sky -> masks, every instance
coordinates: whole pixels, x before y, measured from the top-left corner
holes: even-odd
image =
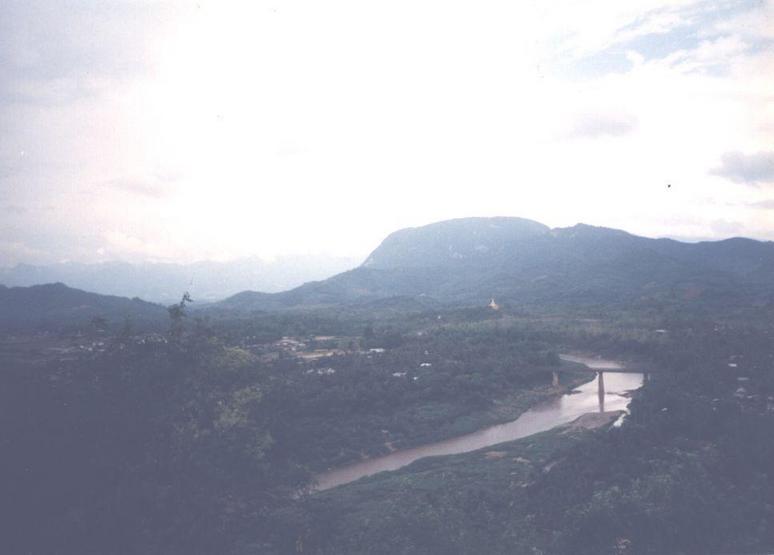
[[[635,234],[692,240],[738,236],[774,240],[774,1],[557,0],[553,1],[346,1],[152,2],[3,0],[0,4],[0,265],[116,260],[191,261],[308,254],[364,256],[392,231],[445,219],[472,216],[520,216],[558,227],[584,223],[624,229]]]

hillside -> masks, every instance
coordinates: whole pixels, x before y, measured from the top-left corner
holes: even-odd
[[[387,237],[359,268],[278,294],[241,293],[220,303],[220,308],[250,310],[270,310],[297,307],[358,303],[397,296],[430,299],[449,304],[485,304],[494,296],[500,304],[574,304],[591,305],[694,302],[698,300],[714,304],[744,303],[766,304],[774,301],[774,243],[737,238],[714,242],[686,243],[673,240],[639,237],[619,230],[583,225],[552,229],[533,221],[516,218],[470,218],[442,222],[398,231]]]
[[[270,292],[277,292],[296,287],[308,281],[326,278],[357,265],[361,261],[350,258],[305,255],[307,256],[287,256],[268,261],[257,258],[247,258],[224,262],[204,261],[189,264],[108,262],[91,264],[65,263],[41,266],[21,264],[11,268],[0,268],[0,283],[9,286],[29,286],[49,283],[62,282],[77,288],[106,295],[135,296],[155,302],[168,303],[176,302],[183,291],[188,290],[198,302],[220,300],[246,289]]]
[[[93,318],[103,318],[107,324],[117,325],[128,319],[135,326],[150,326],[157,327],[163,324],[167,316],[165,307],[136,299],[130,299],[123,297],[101,295],[71,288],[61,283],[26,287],[7,287],[0,285],[0,330],[13,331],[19,330],[60,329],[71,329],[88,325]]]

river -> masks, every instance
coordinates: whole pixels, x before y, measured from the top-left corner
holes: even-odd
[[[643,382],[643,373],[626,372],[625,365],[619,362],[597,358],[562,355],[563,360],[582,363],[593,369],[603,371],[603,392],[599,387],[599,374],[591,381],[570,392],[539,404],[526,411],[516,420],[482,429],[475,432],[434,443],[396,451],[387,455],[376,457],[321,473],[317,477],[316,491],[329,489],[379,472],[395,470],[421,458],[432,456],[458,454],[525,437],[572,421],[585,413],[626,410],[630,401],[629,392],[639,388]]]

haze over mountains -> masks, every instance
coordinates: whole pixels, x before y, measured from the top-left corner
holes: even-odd
[[[0,269],[0,283],[9,286],[27,286],[61,282],[71,287],[102,294],[141,298],[151,302],[169,303],[178,301],[182,292],[188,290],[198,302],[220,300],[243,290],[255,290],[267,292],[283,291],[313,280],[323,279],[358,265],[362,260],[357,258],[333,257],[318,255],[280,257],[269,262],[255,257],[225,262],[204,261],[189,264],[108,262],[92,264],[64,263],[42,266],[21,264],[11,268]]]
[[[702,303],[708,306],[771,305],[774,301],[774,243],[737,238],[714,242],[684,243],[669,239],[649,239],[618,230],[584,225],[552,229],[538,222],[517,218],[465,218],[400,230],[388,236],[359,267],[279,293],[244,291],[204,308],[216,311],[258,311],[338,305],[370,306],[387,302],[419,308],[438,305],[483,306],[493,297],[501,304],[515,306],[544,305],[593,306]],[[0,325],[24,326],[81,325],[99,315],[115,325],[126,317],[158,327],[167,317],[162,305],[77,290],[60,284],[30,287],[0,288]],[[150,271],[127,264],[94,268],[72,267],[72,275],[100,290],[110,290],[127,297],[146,290],[146,297],[176,302],[182,290],[191,290],[196,300],[238,284],[255,289],[266,283],[266,274],[255,270],[255,265],[204,263],[192,266],[149,265]],[[185,271],[196,274],[193,287],[183,279]],[[47,274],[30,269],[28,276]]]
[[[710,302],[745,302],[770,303],[774,297],[774,243],[738,238],[712,242],[685,243],[669,239],[653,239],[635,236],[623,231],[580,224],[572,227],[552,229],[540,223],[520,218],[468,218],[440,222],[421,227],[400,230],[388,236],[360,267],[319,282],[309,283],[290,291],[270,295],[246,291],[224,301],[219,306],[247,309],[264,309],[370,301],[398,296],[435,300],[445,303],[482,304],[494,297],[500,302],[517,304],[548,303],[597,304],[650,302],[688,302],[698,298]]]

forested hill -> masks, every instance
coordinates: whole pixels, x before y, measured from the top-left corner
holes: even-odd
[[[657,303],[768,304],[774,302],[774,243],[737,238],[711,242],[686,243],[668,239],[653,239],[637,236],[618,230],[580,224],[566,228],[549,228],[537,222],[518,218],[468,218],[440,222],[421,227],[401,230],[389,235],[360,267],[319,282],[313,282],[289,291],[272,295],[243,292],[220,303],[220,307],[254,310],[365,302],[397,296],[413,298],[420,303],[430,299],[445,303],[486,304],[492,296],[500,303],[526,305],[539,303],[596,305]]]
[[[101,295],[71,288],[61,283],[26,287],[7,287],[0,285],[0,330],[12,331],[19,330],[78,328],[96,321],[115,325],[128,322],[135,326],[162,326],[166,321],[167,313],[164,307],[137,299],[114,296]]]
[[[302,256],[282,256],[270,261],[254,257],[220,262],[212,260],[180,264],[156,262],[135,263],[112,261],[91,264],[68,262],[40,266],[21,264],[11,268],[0,268],[0,283],[9,286],[28,286],[60,282],[76,288],[101,294],[141,298],[149,301],[167,304],[178,301],[183,291],[188,290],[198,302],[208,302],[220,300],[245,289],[274,292],[287,290],[311,280],[319,280],[356,266],[361,259],[306,255]]]

